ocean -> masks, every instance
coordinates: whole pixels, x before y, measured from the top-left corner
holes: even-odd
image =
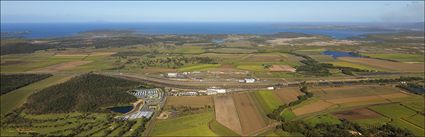
[[[307,29],[290,27],[290,25],[271,23],[1,23],[1,32],[14,33],[27,32],[19,36],[30,39],[43,38],[62,37],[76,35],[81,32],[104,29],[119,30],[132,30],[138,33],[145,34],[219,34],[272,34],[282,32],[293,32],[309,34],[317,34],[329,36],[338,39],[344,39],[355,36],[371,33],[380,33],[376,31],[374,31],[339,29]]]

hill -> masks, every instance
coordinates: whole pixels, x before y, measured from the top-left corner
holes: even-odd
[[[102,107],[106,107],[129,103],[137,100],[135,97],[125,92],[138,86],[142,83],[122,79],[116,78],[95,74],[85,74],[74,78],[64,83],[47,88],[30,96],[27,102],[24,106],[29,113],[34,114],[57,113],[65,113],[77,111],[78,112],[97,112],[102,111]]]

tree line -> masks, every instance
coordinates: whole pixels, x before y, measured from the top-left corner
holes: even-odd
[[[0,91],[2,95],[17,89],[28,85],[35,82],[42,80],[51,76],[53,76],[50,74],[1,74],[0,77],[1,77],[0,82]]]

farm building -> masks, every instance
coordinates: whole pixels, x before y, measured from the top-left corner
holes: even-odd
[[[177,77],[177,73],[167,73],[167,77]]]
[[[215,92],[220,94],[225,93],[226,93],[226,89],[220,89],[214,88],[211,88],[207,89],[207,95],[209,91],[210,92]]]
[[[196,92],[180,92],[176,95],[181,96],[195,96],[199,94]]]
[[[256,80],[253,78],[245,78],[244,81],[245,79],[245,83],[254,83]]]
[[[141,118],[143,117],[148,119],[153,115],[153,111],[140,110],[139,112],[129,115],[125,116],[124,119],[131,119],[129,120]]]
[[[218,93],[215,91],[207,91],[206,94],[209,95],[214,95]]]
[[[150,99],[157,98],[161,98],[163,93],[162,94],[161,89],[157,88],[153,88],[155,89],[137,89],[133,91],[131,91],[129,92],[138,98]]]

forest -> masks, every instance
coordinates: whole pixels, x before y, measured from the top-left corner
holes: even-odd
[[[29,113],[34,114],[56,113],[81,112],[98,112],[107,111],[101,108],[123,104],[125,104],[136,101],[137,98],[125,92],[142,85],[142,83],[111,77],[89,73],[74,78],[64,83],[53,86],[36,93],[29,97],[28,101],[24,106]]]
[[[0,91],[2,95],[12,91],[30,84],[52,76],[51,74],[2,74],[0,75],[1,79],[0,85]]]
[[[306,123],[302,121],[293,121],[285,122],[281,125],[277,126],[278,129],[281,129],[287,132],[294,133],[300,133],[307,137],[330,136],[339,137],[348,137],[361,135],[365,136],[384,137],[413,137],[414,135],[409,131],[405,129],[398,128],[391,125],[385,125],[365,128],[355,123],[350,122],[346,120],[342,120],[342,124],[327,124],[323,123],[313,126]]]

